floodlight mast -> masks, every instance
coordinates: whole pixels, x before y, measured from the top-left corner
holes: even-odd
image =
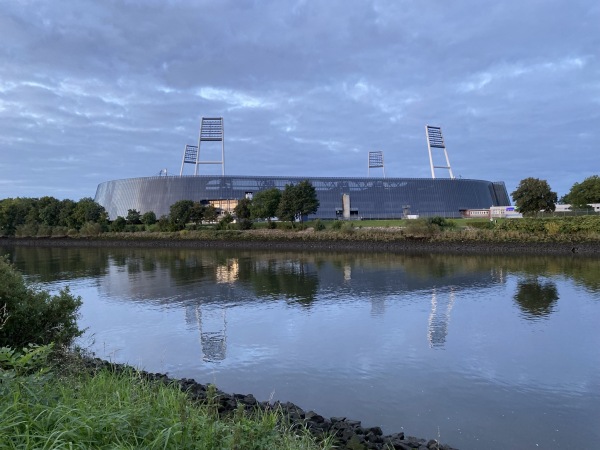
[[[381,168],[383,172],[383,178],[385,178],[385,172],[383,156],[383,151],[370,151],[368,155],[368,176],[370,176],[370,168]]]
[[[181,177],[183,174],[184,163],[195,164],[194,175],[198,175],[198,166],[202,164],[220,164],[222,168],[222,176],[225,176],[225,163],[224,140],[224,131],[223,118],[206,117],[202,117],[200,127],[197,146],[189,145],[185,146],[180,173]],[[202,142],[221,142],[221,160],[201,160],[200,154]]]
[[[435,168],[447,169],[449,172],[450,178],[454,180],[454,176],[451,168],[447,151],[442,134],[441,127],[425,125],[428,149],[432,178],[435,179]],[[446,162],[446,166],[434,166],[433,158],[432,153],[432,148],[439,148],[443,150],[445,157]]]

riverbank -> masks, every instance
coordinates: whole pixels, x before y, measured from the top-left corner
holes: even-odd
[[[275,233],[267,238],[265,233],[261,234],[242,232],[227,232],[220,234],[213,233],[202,235],[173,233],[156,235],[152,233],[113,233],[96,237],[26,238],[0,237],[0,245],[11,246],[46,247],[164,248],[205,248],[279,250],[291,251],[309,250],[379,252],[417,254],[421,253],[478,255],[486,254],[522,255],[589,256],[593,257],[600,256],[600,241],[590,241],[556,242],[552,241],[500,241],[472,239],[401,238],[395,238],[388,233],[382,239],[376,235],[371,239],[354,235],[352,239],[337,234],[329,235],[301,232]]]
[[[276,401],[272,403],[268,401],[259,402],[252,394],[229,394],[219,390],[213,385],[203,385],[192,379],[172,379],[164,374],[135,371],[142,379],[167,385],[178,386],[181,391],[185,392],[190,400],[202,404],[210,404],[216,407],[219,415],[226,416],[233,415],[241,408],[250,413],[275,411],[290,422],[284,425],[292,429],[309,431],[315,438],[317,442],[327,436],[332,436],[335,448],[350,450],[382,450],[391,449],[408,450],[412,449],[431,450],[457,450],[449,445],[442,444],[434,439],[425,439],[407,435],[403,432],[384,435],[380,427],[363,427],[360,421],[342,417],[336,417],[326,418],[313,411],[305,411],[294,403]],[[127,365],[111,363],[97,358],[90,358],[83,360],[86,370],[93,373],[106,369],[112,372],[120,373],[134,369]]]

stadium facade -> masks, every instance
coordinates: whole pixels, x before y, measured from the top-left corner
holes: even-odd
[[[470,179],[443,178],[370,178],[294,177],[193,175],[189,176],[161,176],[115,180],[102,183],[98,186],[94,200],[104,207],[113,221],[118,216],[126,217],[130,208],[142,213],[153,211],[157,216],[168,215],[170,206],[180,200],[190,200],[214,205],[224,211],[231,211],[240,199],[250,197],[260,191],[274,187],[283,190],[287,184],[296,184],[304,180],[310,181],[315,188],[320,205],[318,211],[308,218],[334,219],[338,218],[355,219],[379,219],[404,218],[411,216],[429,217],[438,216],[453,218],[461,217],[460,210],[489,208],[493,206],[510,205],[509,197],[504,183]]]
[[[384,178],[282,177],[252,176],[225,176],[224,126],[222,117],[202,117],[197,145],[186,145],[183,153],[180,176],[162,176],[116,180],[100,183],[94,200],[104,207],[112,221],[119,216],[126,217],[130,208],[143,213],[153,211],[158,217],[169,214],[170,206],[180,200],[189,200],[213,205],[223,213],[232,212],[240,198],[250,198],[258,192],[272,188],[284,190],[285,186],[307,180],[314,186],[320,205],[317,212],[310,218],[333,219],[386,219],[439,216],[448,217],[461,217],[461,211],[511,205],[504,183],[469,179],[455,179],[451,168],[441,128],[429,125],[425,127],[432,178],[386,178],[382,151],[369,152],[369,168],[381,168]],[[198,175],[198,168],[205,164],[217,164],[221,166],[221,175]],[[183,176],[185,164],[194,164],[194,176]],[[449,171],[449,178],[435,178],[435,168]],[[434,164],[433,150],[444,155],[440,163]],[[205,147],[213,145],[213,153]]]

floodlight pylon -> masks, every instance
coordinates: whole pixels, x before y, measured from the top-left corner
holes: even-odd
[[[222,176],[225,176],[225,163],[224,140],[224,131],[223,118],[206,117],[202,117],[201,122],[197,146],[191,145],[186,145],[184,151],[181,168],[180,177],[183,173],[183,168],[186,163],[195,164],[194,175],[198,175],[198,166],[204,164],[217,164],[222,166]],[[201,150],[202,142],[221,142],[221,160],[201,160]]]
[[[368,155],[368,176],[370,176],[370,168],[381,168],[383,172],[383,178],[385,178],[385,172],[383,156],[383,151],[370,151]]]
[[[443,137],[441,127],[427,125],[425,126],[428,149],[432,178],[435,179],[435,168],[446,169],[449,171],[450,178],[454,180],[454,176],[451,168],[447,151]],[[445,157],[446,166],[435,166],[433,160],[432,152],[432,148],[437,148],[442,149]]]

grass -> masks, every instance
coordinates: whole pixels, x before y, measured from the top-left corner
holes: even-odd
[[[298,432],[285,426],[282,414],[275,411],[249,413],[240,408],[226,418],[218,415],[216,405],[209,402],[201,405],[193,403],[177,386],[145,380],[132,370],[118,373],[104,368],[93,375],[80,370],[58,376],[29,369],[25,371],[8,368],[5,357],[0,368],[0,449],[60,449],[86,448],[109,449],[121,448],[168,449],[261,449],[307,450],[330,447],[328,443],[318,444],[308,432]]]

